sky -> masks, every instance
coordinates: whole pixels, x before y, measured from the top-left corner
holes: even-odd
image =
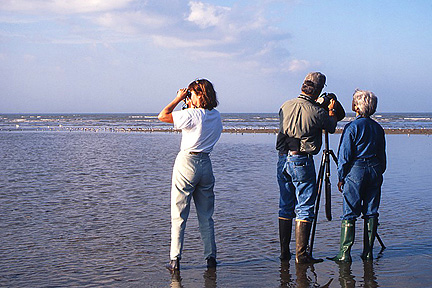
[[[356,88],[373,91],[378,97],[378,112],[432,112],[431,90],[432,84],[432,2],[428,0],[396,1],[356,0],[261,0],[236,1],[126,0],[0,0],[0,113],[157,113],[176,97],[176,91],[198,78],[205,78],[213,82],[220,104],[217,109],[222,113],[241,112],[277,112],[284,101],[298,96],[303,79],[308,72],[319,71],[328,76],[325,91],[335,93],[348,112],[351,107],[352,94]]]

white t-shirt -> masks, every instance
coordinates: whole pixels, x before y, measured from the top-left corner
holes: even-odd
[[[202,152],[209,153],[212,151],[213,147],[219,139],[222,132],[222,124],[220,114],[216,109],[209,110],[201,108],[191,108],[179,111],[175,111],[172,113],[174,124],[174,129],[181,129],[182,131],[181,150],[189,152]]]

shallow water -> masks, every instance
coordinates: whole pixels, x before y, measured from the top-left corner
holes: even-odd
[[[99,131],[111,132],[128,131],[132,129],[136,131],[168,130],[172,130],[172,124],[162,122],[158,120],[157,114],[153,113],[117,113],[111,114],[107,113],[89,114],[85,113],[83,114],[0,114],[0,131]],[[278,113],[222,113],[221,115],[224,128],[229,129],[277,129],[279,126],[279,120]],[[378,121],[384,128],[399,129],[432,129],[432,113],[425,112],[421,113],[376,113],[371,117]],[[347,111],[347,115],[342,121],[338,122],[338,127],[343,128],[345,124],[351,121],[355,118],[355,113]]]
[[[271,287],[431,287],[432,233],[429,222],[432,213],[430,192],[432,185],[430,154],[428,150],[432,141],[432,136],[387,135],[387,143],[389,166],[384,179],[379,234],[388,248],[378,255],[380,244],[375,242],[375,260],[371,263],[363,263],[359,256],[362,249],[362,222],[357,223],[356,243],[353,248],[353,264],[339,265],[329,261],[310,266],[296,266],[292,259],[289,265],[282,265],[278,259],[279,247],[277,222],[278,190],[275,177],[276,155],[274,148],[275,135],[261,134],[240,135],[223,134],[212,155],[216,181],[216,202],[215,221],[219,265],[216,272],[206,271],[194,207],[188,222],[180,277],[172,277],[164,267],[169,255],[169,195],[172,165],[179,148],[180,135],[175,133],[0,132],[0,283],[1,287]],[[333,222],[325,219],[323,201],[320,210],[314,249],[314,257],[334,256],[338,249],[341,202],[340,194],[336,190],[336,172],[333,164],[332,171],[333,192],[332,196]],[[339,135],[330,136],[331,147],[336,151]],[[315,160],[319,163],[320,155]]]

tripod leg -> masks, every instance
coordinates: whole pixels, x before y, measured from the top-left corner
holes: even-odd
[[[326,178],[325,194],[325,198],[326,202],[325,203],[325,207],[326,217],[328,221],[330,221],[332,220],[331,207],[331,186],[330,179],[328,178]]]
[[[337,157],[333,151],[334,150],[330,150],[329,153],[332,157],[334,162],[335,162],[335,163],[337,167],[338,161]]]
[[[331,191],[330,172],[330,160],[329,151],[324,151],[325,157],[325,201],[326,199],[325,205],[326,219],[330,221],[332,220],[331,209]]]
[[[317,198],[315,204],[314,218],[313,221],[311,235],[310,239],[309,252],[310,256],[312,257],[313,246],[315,237],[317,219],[318,217],[319,208],[321,192],[322,188],[324,172],[325,164],[325,158],[324,154],[323,154],[321,162],[316,186],[317,188]]]

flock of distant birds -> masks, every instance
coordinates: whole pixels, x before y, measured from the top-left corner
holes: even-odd
[[[121,128],[107,127],[65,127],[60,125],[55,127],[47,126],[43,128],[32,129],[31,131],[52,131],[85,132],[103,132],[126,133],[140,132],[151,133],[159,132],[180,133],[181,131],[176,129],[170,128],[140,128],[142,127],[135,128],[127,127],[129,128],[119,127]],[[241,134],[248,133],[254,133],[277,134],[279,129],[262,127],[263,128],[245,128],[226,128],[222,131],[225,133]],[[419,134],[432,135],[432,129],[426,128],[396,128],[387,128],[385,130],[386,134]],[[26,131],[29,129],[23,129],[19,124],[15,124],[15,129],[6,128],[8,129],[0,128],[0,131]],[[343,129],[341,128],[337,128],[335,133],[341,133]]]

